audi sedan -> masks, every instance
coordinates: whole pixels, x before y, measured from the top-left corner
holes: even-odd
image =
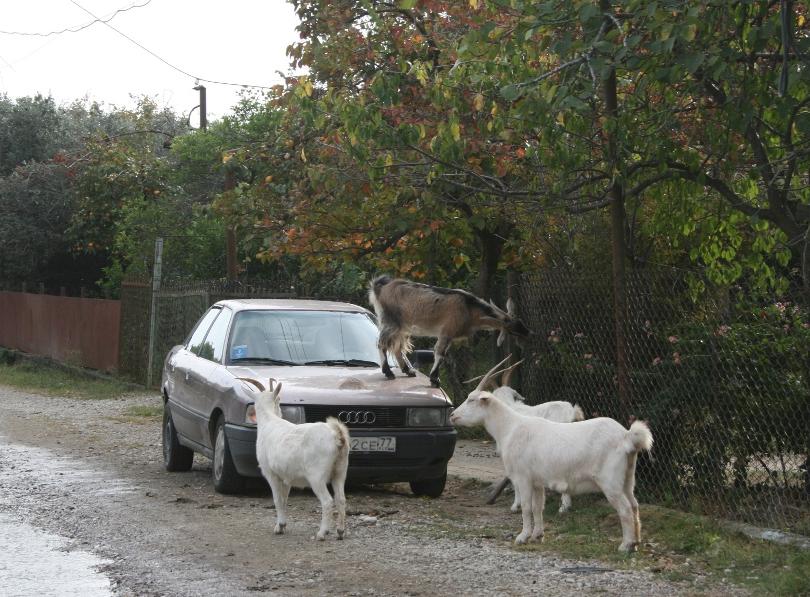
[[[388,381],[379,368],[378,329],[370,311],[347,303],[306,300],[266,299],[222,300],[210,307],[195,326],[184,343],[173,348],[166,357],[162,374],[164,467],[170,471],[189,471],[195,451],[211,459],[213,484],[220,493],[240,493],[247,478],[261,476],[256,457],[255,386],[244,379],[256,380],[266,385],[269,378],[282,382],[282,417],[294,423],[322,421],[332,415],[347,425],[351,438],[348,479],[360,482],[409,482],[414,494],[438,497],[445,487],[447,464],[455,449],[456,433],[448,421],[452,403],[441,389],[433,388],[425,375],[418,373],[414,378],[401,375]]]

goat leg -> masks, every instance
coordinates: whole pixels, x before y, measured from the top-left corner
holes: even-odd
[[[486,503],[488,505],[494,504],[499,495],[502,493],[506,486],[509,482],[509,478],[505,477],[493,487],[493,488]]]

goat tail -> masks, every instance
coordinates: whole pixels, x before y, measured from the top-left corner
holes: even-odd
[[[651,450],[653,443],[653,436],[646,422],[640,421],[636,421],[631,424],[627,437],[630,443],[630,451],[635,452],[639,452],[643,450],[647,451]]]
[[[581,407],[580,406],[575,404],[574,406],[573,413],[574,411],[573,420],[576,422],[585,420],[585,416],[583,411]]]
[[[382,275],[373,279],[370,285],[370,290],[374,295],[378,295],[382,287],[386,285],[392,281],[391,277],[387,275]]]
[[[335,436],[337,449],[337,453],[332,474],[332,479],[345,481],[347,467],[350,448],[350,436],[347,427],[337,419],[329,416],[326,420],[327,425],[331,428]]]

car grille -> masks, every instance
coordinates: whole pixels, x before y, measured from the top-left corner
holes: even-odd
[[[335,417],[342,421],[350,428],[405,427],[406,409],[403,407],[376,407],[354,406],[308,405],[304,407],[307,422],[325,421],[326,417]]]

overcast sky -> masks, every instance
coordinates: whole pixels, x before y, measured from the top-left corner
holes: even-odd
[[[282,81],[277,71],[288,72],[287,45],[299,39],[295,29],[298,21],[290,4],[280,0],[4,0],[0,22],[0,91],[12,98],[39,93],[52,96],[61,104],[86,96],[110,104],[132,106],[130,95],[148,95],[186,115],[198,102],[198,92],[193,90],[194,79],[174,69],[103,24],[98,22],[78,32],[66,32],[46,37],[13,35],[6,32],[42,33],[83,26],[95,20],[77,4],[101,19],[109,17],[117,10],[133,6],[131,10],[116,14],[109,24],[177,68],[197,77],[235,83],[271,86]],[[237,102],[240,88],[203,82],[206,87],[209,119],[222,116]],[[196,126],[196,114],[191,123]]]

